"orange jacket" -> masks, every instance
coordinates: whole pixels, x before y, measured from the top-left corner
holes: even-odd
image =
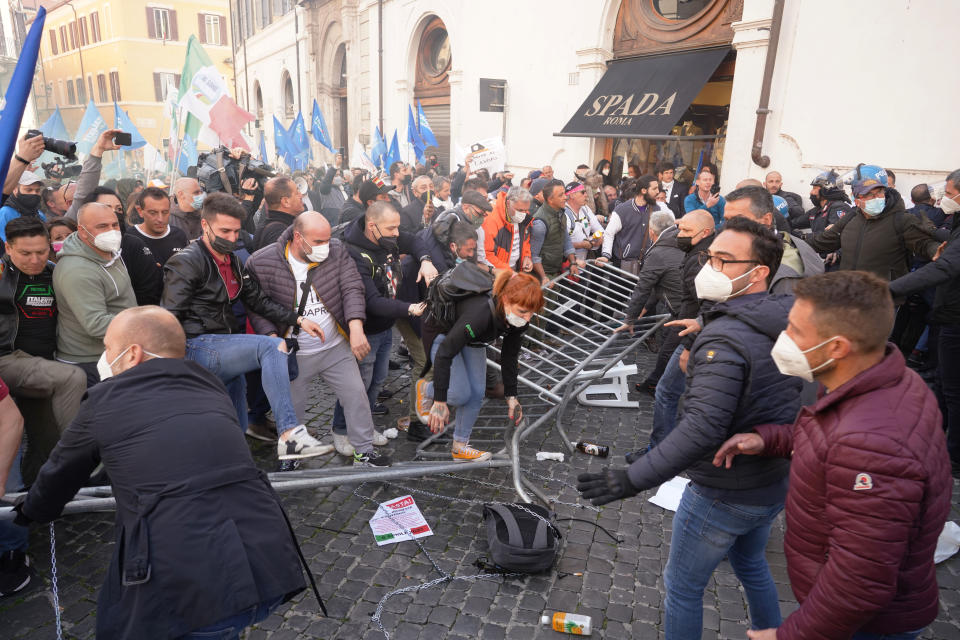
[[[531,217],[529,213],[518,227],[521,238],[520,256],[516,265],[508,264],[513,243],[514,225],[506,221],[506,191],[499,193],[491,211],[486,217],[482,225],[484,240],[484,257],[495,268],[502,269],[519,268],[524,258],[531,257],[530,240],[530,227]]]

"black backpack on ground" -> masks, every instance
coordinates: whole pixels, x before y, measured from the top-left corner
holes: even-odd
[[[548,570],[554,565],[559,549],[560,534],[553,522],[554,514],[545,508],[535,504],[485,504],[483,510],[483,518],[487,535],[489,559],[499,569],[512,572],[536,573]]]
[[[447,333],[455,323],[457,318],[457,304],[470,297],[484,294],[489,295],[493,287],[494,277],[492,271],[473,262],[463,262],[444,272],[433,281],[427,290],[426,299],[427,308],[426,319],[431,325],[437,328],[439,333]]]

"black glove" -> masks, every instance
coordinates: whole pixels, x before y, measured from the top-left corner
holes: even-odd
[[[626,469],[615,469],[609,468],[604,473],[596,474],[585,473],[578,476],[577,489],[584,498],[590,499],[593,505],[598,506],[637,495],[639,491],[631,484]]]

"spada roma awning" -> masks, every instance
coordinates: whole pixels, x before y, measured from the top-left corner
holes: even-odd
[[[587,137],[639,137],[667,135],[680,119],[729,51],[729,48],[714,48],[612,61],[604,75],[558,136]]]

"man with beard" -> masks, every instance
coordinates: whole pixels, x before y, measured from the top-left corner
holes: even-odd
[[[648,229],[650,213],[660,210],[656,198],[659,191],[659,181],[652,175],[647,174],[639,177],[631,187],[636,189],[635,197],[626,200],[616,207],[611,216],[603,236],[602,255],[597,261],[600,265],[612,260],[614,265],[634,274],[640,273],[640,259],[650,244]]]
[[[801,196],[795,193],[782,190],[783,179],[780,173],[776,171],[772,171],[767,174],[763,185],[771,195],[781,198],[787,203],[787,212],[784,212],[789,220],[802,217],[804,213]]]
[[[7,199],[5,204],[0,210],[0,239],[6,241],[5,226],[12,220],[24,216],[36,217],[45,222],[46,218],[40,210],[41,196],[43,189],[43,183],[40,177],[31,171],[24,171],[13,194]]]

